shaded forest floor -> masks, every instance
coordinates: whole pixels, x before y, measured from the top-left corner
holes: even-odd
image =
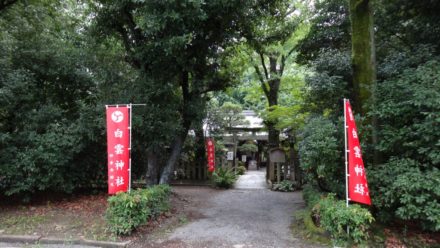
[[[174,226],[187,221],[186,216],[183,212],[183,204],[186,202],[173,192],[171,199],[172,209],[167,213],[143,226],[129,236],[123,237],[118,237],[107,231],[105,216],[108,195],[104,193],[94,195],[62,196],[59,195],[47,196],[42,197],[31,203],[24,204],[22,203],[8,203],[2,200],[0,204],[0,234],[23,235],[33,235],[65,239],[66,241],[77,239],[86,239],[104,241],[116,241],[135,240],[145,235],[149,235],[157,232],[161,232],[169,226]]]
[[[178,244],[168,244],[167,239],[176,229],[201,219],[199,210],[207,207],[207,199],[220,195],[225,191],[206,188],[200,191],[190,187],[179,187],[174,190],[171,198],[172,210],[160,217],[157,221],[153,221],[139,228],[128,237],[117,237],[106,230],[106,224],[104,219],[108,195],[104,193],[93,195],[63,196],[52,195],[43,197],[37,201],[29,204],[16,203],[12,204],[2,200],[0,204],[0,234],[35,235],[60,238],[67,240],[83,238],[85,239],[119,241],[132,240],[131,247],[143,247],[150,242],[158,242],[162,245],[166,244],[171,248]],[[393,248],[398,247],[440,247],[440,233],[425,233],[410,226],[395,225],[388,227],[377,226],[371,236],[372,242],[379,247]],[[303,225],[302,218],[293,218],[296,220],[292,223],[293,235],[314,243],[319,240]],[[325,243],[329,244],[328,236],[324,234]]]

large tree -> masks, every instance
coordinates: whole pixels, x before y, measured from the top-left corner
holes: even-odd
[[[295,51],[298,37],[295,37],[296,32],[300,26],[301,20],[300,16],[301,12],[300,7],[301,1],[274,1],[274,4],[267,11],[264,18],[260,21],[251,23],[254,25],[248,27],[248,32],[246,33],[247,43],[250,50],[248,54],[256,74],[268,103],[268,111],[271,112],[277,107],[279,98],[279,93],[282,81],[286,69],[292,62],[288,60],[291,59]],[[268,130],[268,139],[269,147],[279,147],[279,137],[280,133],[276,126],[278,121],[273,118],[265,118],[265,124]]]
[[[148,110],[150,116],[154,116],[147,125],[150,125],[151,136],[156,137],[163,132],[162,127],[177,124],[174,130],[165,142],[169,144],[170,149],[166,163],[162,169],[156,164],[158,153],[165,154],[163,150],[164,144],[157,145],[157,139],[153,142],[148,142],[150,184],[167,182],[181,151],[183,143],[191,127],[201,121],[206,103],[206,92],[224,89],[231,81],[231,75],[222,69],[227,48],[240,40],[240,23],[258,16],[258,10],[267,6],[266,1],[160,1],[142,1],[103,1],[98,5],[97,26],[100,33],[109,36],[114,36],[122,42],[126,51],[126,60],[143,75],[148,93],[144,100],[151,106]],[[172,110],[177,119],[171,120],[165,115]]]
[[[354,103],[356,110],[365,115],[367,111],[364,107],[366,103],[372,96],[376,79],[376,62],[375,55],[374,32],[373,16],[372,1],[368,0],[350,0],[350,10],[352,46],[352,58],[353,80],[353,89],[356,98]]]
[[[105,161],[105,156],[100,152],[103,148],[100,139],[99,116],[96,111],[97,82],[94,77],[93,69],[88,62],[96,55],[88,52],[86,35],[79,30],[84,30],[86,16],[83,9],[78,6],[76,1],[65,1],[61,4],[57,1],[46,1],[20,1],[0,11],[0,88],[0,169],[3,173],[0,177],[0,194],[28,194],[45,190],[68,192],[78,188],[104,185],[104,167],[97,166]]]

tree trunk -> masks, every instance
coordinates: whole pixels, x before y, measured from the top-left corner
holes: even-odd
[[[276,123],[276,119],[275,121],[268,120],[270,121],[266,121],[266,125],[268,129],[268,142],[269,148],[272,148],[279,147],[280,140],[279,139],[280,132],[275,127]],[[280,81],[280,79],[274,79],[269,82],[270,87],[268,96],[267,97],[269,105],[269,111],[273,111],[273,107],[277,105],[278,103],[278,93]]]
[[[170,181],[171,175],[180,156],[184,141],[186,138],[188,131],[188,127],[184,135],[183,132],[174,139],[174,141],[172,145],[171,153],[163,170],[160,179],[159,183],[162,184],[168,184]]]
[[[159,180],[158,165],[157,151],[156,153],[153,149],[147,151],[148,161],[148,165],[146,179],[147,186],[152,186],[158,184]]]
[[[181,84],[183,102],[182,107],[180,110],[182,118],[182,128],[173,141],[170,155],[160,177],[160,184],[168,184],[170,180],[170,176],[173,171],[178,160],[179,159],[184,142],[188,134],[189,129],[191,125],[191,113],[187,112],[191,109],[190,106],[192,100],[195,101],[195,97],[191,98],[189,91],[189,76],[187,71],[183,71],[181,76],[182,76],[180,84]]]
[[[196,158],[196,164],[202,172],[200,174],[202,178],[199,179],[206,179],[202,177],[206,175],[205,171],[207,167],[205,144],[205,138],[203,130],[203,122],[200,121],[195,129],[195,150],[196,148],[195,154]]]
[[[353,105],[356,111],[364,116],[374,107],[375,101],[374,91],[376,84],[376,62],[375,55],[374,32],[372,0],[350,0],[350,12],[352,35],[352,57],[353,79],[353,89],[355,97]],[[372,126],[372,131],[371,142],[375,148],[378,143],[377,126],[378,128],[377,118],[373,116],[371,119],[367,120]],[[380,163],[380,153],[374,148],[373,161],[374,165]],[[367,101],[370,101],[370,105],[366,105]]]
[[[355,95],[354,103],[353,104],[356,111],[357,112],[365,115],[368,110],[364,104],[373,97],[373,92],[376,80],[374,35],[372,1],[368,0],[350,0],[350,12],[352,35],[352,58],[353,80],[353,88]]]

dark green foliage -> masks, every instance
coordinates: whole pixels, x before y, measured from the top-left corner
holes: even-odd
[[[316,205],[321,198],[323,194],[315,187],[311,184],[307,184],[303,186],[302,195],[305,202],[308,207],[311,208]]]
[[[0,43],[2,48],[0,54],[0,126],[0,192],[7,195],[20,194],[29,195],[37,191],[47,191],[70,192],[78,188],[100,187],[104,186],[105,154],[99,151],[104,148],[101,136],[102,128],[103,108],[96,108],[96,85],[86,63],[90,57],[85,53],[84,37],[74,31],[80,27],[74,17],[67,17],[58,12],[64,7],[54,2],[48,1],[43,3],[33,3],[25,6],[21,2],[14,5],[0,16]]]
[[[246,167],[242,165],[239,165],[236,169],[236,174],[239,175],[244,175],[246,171]]]
[[[144,140],[149,154],[149,170],[156,174],[160,174],[160,182],[168,182],[190,128],[199,125],[204,117],[209,92],[223,90],[235,81],[234,68],[228,68],[228,60],[233,46],[239,44],[242,39],[243,30],[251,20],[256,21],[261,14],[261,10],[272,5],[262,1],[224,1],[220,0],[206,1],[137,1],[133,0],[123,1],[102,1],[97,2],[93,30],[94,35],[107,39],[115,39],[125,47],[125,60],[141,75],[143,94],[138,98],[147,103],[146,131],[148,139]],[[164,154],[167,161],[163,167],[150,162],[158,160],[152,155],[164,150],[167,145],[172,149]],[[151,183],[157,183],[156,179]]]
[[[158,185],[150,188],[148,189],[149,191],[150,199],[148,204],[146,205],[150,208],[151,212],[151,216],[154,218],[158,217],[161,214],[169,210],[170,209],[170,205],[169,198],[171,194],[171,187],[168,185],[161,184],[163,185]]]
[[[310,19],[312,24],[310,30],[305,39],[302,40],[299,45],[299,61],[305,63],[314,60],[319,57],[323,49],[350,50],[351,45],[350,40],[350,24],[348,12],[348,1],[344,0],[334,0],[330,1],[319,1],[315,2],[314,16]]]
[[[393,156],[404,157],[415,159],[421,163],[427,163],[434,167],[440,165],[440,144],[437,143],[440,138],[440,127],[438,127],[440,108],[440,60],[431,60],[413,69],[408,69],[396,78],[390,79],[380,84],[378,88],[378,104],[377,109],[374,113],[382,124],[380,134],[382,138],[377,148],[381,151],[385,152],[389,157]]]
[[[109,204],[106,213],[106,219],[110,231],[118,235],[128,235],[139,226],[147,223],[150,218],[156,218],[161,214],[169,210],[170,207],[169,203],[169,199],[171,192],[171,188],[167,185],[160,185],[145,189],[138,189],[128,193],[119,193],[107,199]]]
[[[440,230],[440,193],[438,185],[440,178],[439,166],[440,162],[440,128],[438,124],[440,120],[440,60],[431,60],[414,68],[409,68],[398,76],[381,83],[378,89],[378,105],[374,113],[382,124],[379,131],[381,138],[378,148],[383,154],[387,162],[376,168],[370,168],[368,174],[371,179],[371,186],[374,205],[378,208],[379,215],[385,219],[395,217],[404,220],[417,220],[426,228],[432,230]]]
[[[376,1],[374,6],[375,10],[375,33],[378,65],[377,70],[376,106],[369,101],[367,108],[372,109],[357,122],[360,131],[364,157],[375,214],[383,221],[387,222],[395,220],[411,221],[417,223],[430,230],[439,230],[439,193],[437,189],[440,158],[439,130],[440,98],[439,50],[438,11],[440,6],[438,2],[398,0],[399,1]],[[345,58],[350,58],[349,49],[350,45],[348,28],[350,21],[347,15],[347,1],[332,0],[315,3],[317,13],[326,13],[317,15],[313,19],[311,31],[301,44],[300,55],[302,62],[314,66],[314,72],[306,80],[307,111],[330,117],[328,121],[342,128],[341,122],[337,120],[342,116],[342,98],[347,97],[353,100],[351,70],[350,65]],[[334,136],[328,127],[328,137],[335,137],[340,146],[326,145],[320,148],[319,142],[328,142],[328,138],[314,139],[312,147],[304,136],[304,143],[316,152],[302,150],[308,160],[309,156],[319,159],[318,154],[328,157],[329,148],[343,151],[343,135]],[[378,122],[377,135],[380,141],[374,148],[371,141],[372,127],[365,123],[376,117]],[[338,181],[343,190],[343,161],[339,162],[341,174],[325,174],[325,181]],[[371,166],[374,149],[380,153],[381,166]],[[315,123],[314,128],[318,131],[328,126],[328,122]],[[305,129],[311,131],[312,126],[307,123]],[[341,190],[336,190],[328,189],[341,195]],[[343,159],[343,152],[337,156]],[[310,168],[306,163],[305,168]],[[323,188],[321,184],[315,183]]]
[[[245,153],[248,152],[256,152],[258,151],[258,147],[254,144],[250,143],[246,143],[238,147],[238,150]]]
[[[279,183],[277,183],[272,186],[272,190],[276,191],[287,192],[291,192],[295,191],[296,187],[294,183],[292,181],[286,180],[284,180]]]
[[[438,168],[430,168],[425,164],[409,159],[399,159],[395,158],[376,168],[372,168],[368,171],[369,175],[372,199],[374,205],[377,209],[380,220],[386,222],[396,218],[403,220],[415,220],[422,224],[425,229],[436,231],[440,230],[440,204],[439,200],[440,194],[440,190],[438,186],[440,181],[440,172]]]
[[[313,212],[319,214],[320,226],[321,226],[330,233],[336,245],[339,245],[348,242],[352,242],[356,244],[361,244],[368,240],[369,234],[370,224],[375,220],[368,210],[356,204],[346,207],[345,201],[335,199],[334,195],[330,194],[319,201],[314,207]],[[349,226],[349,233],[347,233],[347,226]]]
[[[370,224],[375,220],[368,210],[356,204],[352,204],[347,209],[345,201],[336,199],[334,194],[324,194],[311,184],[306,184],[303,188],[302,194],[308,208],[311,209],[310,214],[315,224],[329,232],[335,244],[339,246],[348,242],[359,244],[363,243],[368,239],[369,235]],[[350,228],[350,231],[348,235],[346,231],[347,224]]]
[[[305,181],[308,183],[319,186],[321,190],[325,191],[336,192],[343,196],[345,182],[344,175],[343,146],[336,126],[329,120],[323,117],[311,117],[301,132],[302,140],[299,147],[300,165],[305,173]]]
[[[308,90],[305,93],[305,103],[309,111],[320,113],[328,112],[334,116],[342,114],[341,105],[341,98],[349,96],[349,93],[351,76],[350,53],[344,50],[343,51],[332,49],[322,49],[319,55],[311,64],[316,71],[316,72],[306,77],[305,82]]]
[[[235,182],[237,178],[232,168],[226,167],[219,167],[214,171],[212,175],[214,183],[216,187],[223,188],[227,189],[232,187]]]

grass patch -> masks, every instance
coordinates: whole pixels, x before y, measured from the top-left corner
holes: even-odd
[[[313,244],[328,245],[332,245],[331,239],[329,235],[326,231],[319,227],[315,226],[311,217],[311,212],[306,209],[299,211],[295,212],[294,217],[294,222],[291,227],[294,236],[300,236],[304,240],[308,242]]]
[[[36,215],[16,215],[18,216],[13,216],[1,217],[0,220],[0,229],[9,234],[32,234],[34,230],[47,221],[47,217],[46,216]]]
[[[188,223],[189,221],[187,217],[187,216],[182,214],[182,216],[181,214],[178,218],[179,222],[180,225],[184,225]]]
[[[118,241],[118,237],[112,233],[107,230],[107,226],[105,221],[102,219],[96,221],[91,224],[88,224],[84,225],[83,230],[83,234],[86,239],[102,241]]]

